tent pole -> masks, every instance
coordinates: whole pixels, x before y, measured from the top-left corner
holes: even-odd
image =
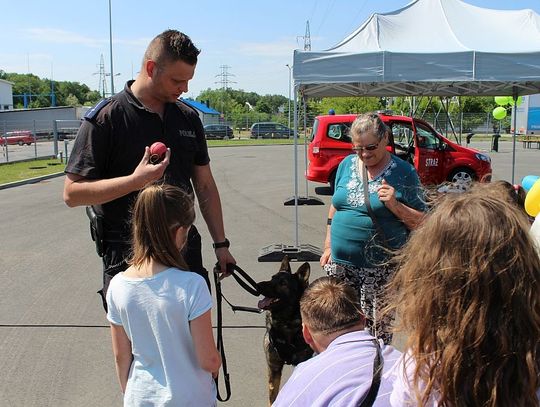
[[[307,100],[306,96],[302,94],[303,108],[303,112],[304,134],[304,156],[305,170],[307,171],[308,162],[307,145]],[[306,177],[304,175],[305,183],[305,194],[306,198],[309,196],[308,191],[308,181]]]
[[[298,189],[298,136],[299,114],[298,101],[297,96],[299,92],[295,84],[294,89],[294,167],[293,171],[294,181],[294,196],[287,201],[284,205],[290,205],[294,204],[295,208],[295,219],[294,223],[295,233],[295,241],[294,245],[287,245],[279,243],[263,247],[259,253],[258,262],[281,262],[286,254],[290,260],[305,261],[319,261],[323,253],[320,248],[310,244],[299,244],[299,223],[298,206],[299,202]]]
[[[297,191],[295,191],[295,197],[287,198],[284,203],[285,206],[312,205],[324,205],[324,202],[319,198],[308,195],[308,181],[305,177],[305,196],[298,196]],[[303,92],[301,92],[301,101],[303,105],[304,144],[305,171],[307,171],[308,162],[307,153],[308,148],[307,143],[307,98]],[[296,103],[295,106],[295,140],[295,147],[297,147],[298,131],[300,108]],[[299,92],[295,91],[294,99],[295,101]],[[297,176],[297,168],[295,164],[295,176]],[[295,161],[297,159],[296,150],[295,151]]]
[[[299,234],[298,201],[298,166],[297,168],[298,162],[297,154],[298,152],[298,114],[297,97],[298,91],[297,93],[295,89],[294,96],[294,173],[294,195],[295,217],[295,246],[298,247],[299,241]]]
[[[511,183],[514,184],[515,182],[515,164],[516,144],[516,140],[517,112],[517,99],[518,97],[517,92],[517,88],[513,86],[513,102],[514,100],[513,111],[514,115],[513,120],[513,138],[512,161],[512,172]]]

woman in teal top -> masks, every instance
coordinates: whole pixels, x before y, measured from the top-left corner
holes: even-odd
[[[393,272],[387,265],[388,255],[387,249],[397,249],[405,243],[409,232],[421,222],[425,208],[418,176],[414,168],[408,163],[391,154],[386,148],[388,141],[388,128],[376,114],[361,114],[355,120],[350,129],[354,154],[345,158],[338,167],[335,184],[335,190],[329,210],[325,249],[320,261],[326,272],[350,283],[357,291],[372,334],[381,338],[387,343],[391,342],[392,336],[388,331],[389,319],[381,320],[377,317],[383,305],[378,298]],[[372,220],[365,202],[363,178],[363,165],[367,169],[369,202],[377,224]]]

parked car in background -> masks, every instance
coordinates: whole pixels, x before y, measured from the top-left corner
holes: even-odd
[[[272,122],[259,122],[252,125],[250,131],[250,138],[254,139],[261,138],[289,138],[294,135],[294,131],[286,126],[278,123]]]
[[[228,140],[233,138],[233,132],[232,128],[227,125],[219,124],[209,124],[204,126],[204,131],[207,139],[221,139]]]
[[[423,185],[437,185],[448,181],[454,184],[468,185],[472,180],[491,181],[491,160],[489,156],[471,148],[467,148],[451,141],[435,131],[430,124],[420,119],[383,113],[379,113],[380,118],[391,130],[389,137],[388,150],[397,156],[411,163],[417,171]],[[315,117],[310,143],[308,149],[308,165],[305,176],[308,180],[323,183],[329,183],[333,190],[338,165],[346,156],[353,153],[349,131],[352,124],[357,115],[349,114],[345,115],[326,115]]]
[[[34,142],[34,138],[31,131],[23,130],[14,131],[6,132],[5,135],[0,135],[0,145],[4,146],[6,145],[19,145],[21,146],[25,144],[30,146]]]

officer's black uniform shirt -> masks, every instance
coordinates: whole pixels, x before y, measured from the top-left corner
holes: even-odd
[[[107,179],[130,175],[141,161],[144,154],[144,148],[157,141],[161,141],[171,149],[171,159],[164,175],[164,182],[182,187],[189,192],[193,191],[191,181],[195,165],[206,165],[210,161],[202,124],[195,110],[181,102],[166,104],[163,119],[156,113],[145,108],[129,89],[133,81],[129,81],[123,91],[102,102],[87,113],[77,135],[65,172],[79,175],[89,179]],[[125,236],[129,236],[129,212],[138,192],[134,192],[105,204],[94,207],[105,216],[105,230],[122,232]]]

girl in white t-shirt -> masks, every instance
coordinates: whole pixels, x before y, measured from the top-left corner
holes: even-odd
[[[214,406],[216,402],[216,390],[212,375],[216,376],[221,363],[220,357],[215,345],[211,323],[212,300],[204,279],[196,273],[189,272],[181,254],[189,229],[195,218],[192,198],[178,187],[167,185],[150,185],[141,191],[134,206],[132,225],[132,255],[129,261],[130,267],[112,279],[107,295],[108,312],[107,317],[111,324],[112,342],[117,374],[124,397],[124,406]]]
[[[540,260],[529,232],[527,216],[494,185],[474,185],[470,191],[460,194],[450,194],[441,201],[411,237],[398,258],[399,268],[391,283],[388,301],[399,316],[399,328],[408,337],[401,363],[396,365],[396,379],[390,400],[392,406],[445,406],[449,407],[476,406],[539,406],[538,391],[540,387]]]

